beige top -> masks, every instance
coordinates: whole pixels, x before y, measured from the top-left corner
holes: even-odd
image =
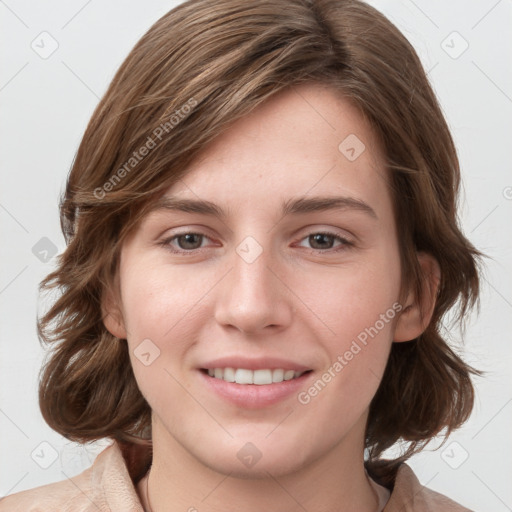
[[[143,465],[142,459],[147,460],[147,455],[140,449],[135,448],[122,451],[115,441],[97,456],[92,466],[73,478],[13,494],[0,500],[0,512],[14,511],[31,512],[144,512],[133,482],[141,477],[140,470]],[[409,466],[403,463],[398,471],[393,490],[383,512],[472,512],[444,496],[421,485]]]

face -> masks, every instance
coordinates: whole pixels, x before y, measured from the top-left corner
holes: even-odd
[[[326,86],[309,84],[283,91],[234,124],[201,153],[184,179],[174,184],[123,245],[119,271],[120,282],[119,315],[111,314],[105,323],[111,332],[127,339],[135,377],[153,412],[153,441],[162,445],[173,446],[177,454],[220,472],[243,475],[288,473],[335,454],[362,458],[364,429],[369,405],[379,385],[394,337],[400,328],[400,261],[394,216],[381,149],[369,126],[352,104]]]

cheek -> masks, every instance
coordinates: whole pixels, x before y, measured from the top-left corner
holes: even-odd
[[[371,264],[366,262],[359,265],[351,265],[322,275],[317,274],[308,279],[296,283],[297,294],[304,298],[304,303],[311,305],[311,310],[323,325],[326,332],[326,340],[334,339],[349,341],[373,326],[378,322],[378,330],[387,336],[391,336],[392,324],[389,320],[394,318],[396,311],[392,308],[399,298],[399,267],[394,268],[379,263]],[[382,315],[386,316],[384,325],[379,321]]]
[[[193,323],[193,319],[198,312],[201,300],[210,286],[194,272],[184,272],[179,266],[161,265],[144,265],[144,270],[131,267],[122,278],[122,297],[125,321],[129,338],[131,333],[134,342],[136,338],[147,337],[153,339],[158,343],[175,337],[178,332],[181,338],[184,330]]]
[[[121,274],[121,296],[131,362],[138,387],[153,409],[165,408],[166,401],[171,397],[173,401],[178,403],[184,393],[173,377],[177,372],[177,367],[184,359],[184,355],[197,338],[194,328],[198,323],[199,304],[204,291],[194,277],[194,273],[185,274],[181,268],[168,265],[153,265],[143,261],[132,264],[128,261]]]
[[[377,389],[383,374],[388,359],[392,341],[394,325],[400,309],[398,301],[399,293],[399,266],[365,262],[359,266],[354,264],[345,270],[341,269],[315,280],[316,286],[311,288],[306,281],[300,293],[305,297],[305,301],[317,315],[315,332],[320,333],[321,343],[327,356],[322,371],[318,373],[320,381],[311,389],[305,390],[304,403],[322,393],[323,398],[316,400],[316,407],[323,403],[330,407],[336,404],[336,410],[342,411],[339,421],[345,421],[341,416],[347,413],[347,408],[337,409],[340,398],[354,413],[361,412],[367,406]],[[323,393],[324,386],[330,390]]]

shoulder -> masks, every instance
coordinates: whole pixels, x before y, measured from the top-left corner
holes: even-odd
[[[101,512],[105,511],[142,512],[142,508],[121,451],[117,443],[113,443],[99,454],[96,458],[93,465],[78,475],[65,480],[12,494],[0,500],[0,512]]]
[[[466,508],[443,495],[425,487],[419,481],[413,471],[406,463],[400,465],[395,481],[395,485],[390,498],[383,512],[436,512],[440,511],[447,512],[471,512],[471,510]]]
[[[70,511],[74,509],[78,511],[88,510],[80,507],[80,488],[87,489],[88,474],[91,470],[87,470],[75,478],[54,483],[23,491],[7,496],[0,500],[0,512],[22,511],[31,512],[40,512],[53,510],[58,511]]]

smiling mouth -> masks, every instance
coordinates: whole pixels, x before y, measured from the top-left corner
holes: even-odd
[[[226,368],[218,368],[202,369],[203,372],[208,374],[210,377],[223,380],[227,382],[245,385],[265,385],[278,383],[298,378],[304,374],[313,370],[299,371],[278,369],[263,369],[253,370],[241,368],[234,368],[228,367]]]

